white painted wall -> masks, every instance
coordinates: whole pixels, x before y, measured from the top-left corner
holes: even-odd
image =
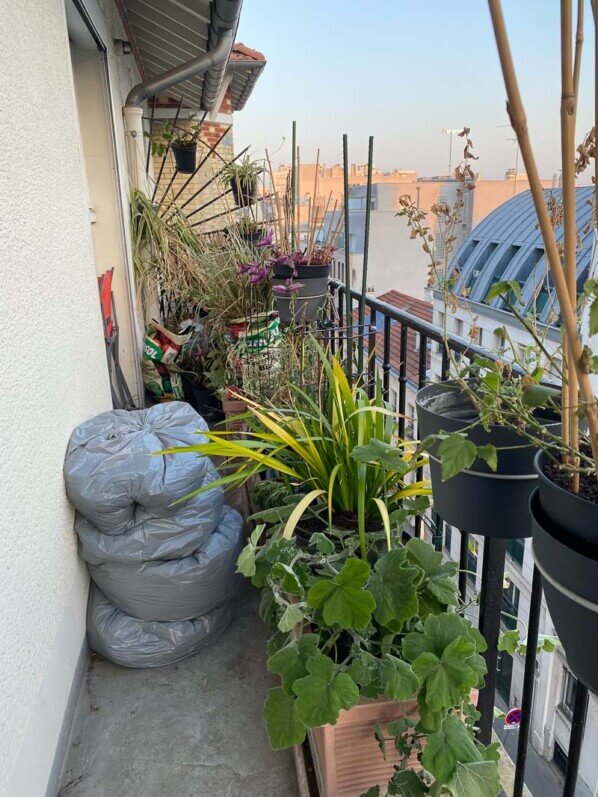
[[[72,513],[63,489],[62,465],[69,434],[79,422],[111,406],[99,309],[86,194],[77,127],[69,51],[62,0],[24,0],[6,9],[0,53],[0,135],[3,142],[0,201],[0,326],[4,371],[0,409],[0,462],[2,493],[0,528],[0,793],[12,797],[34,797],[44,795],[77,659],[84,640],[87,578],[77,552]]]

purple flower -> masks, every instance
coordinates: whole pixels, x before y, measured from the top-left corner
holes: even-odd
[[[273,267],[278,266],[288,266],[292,265],[292,261],[291,256],[284,254],[271,258],[269,262]]]
[[[286,295],[297,292],[305,286],[300,283],[291,281],[293,279],[287,279],[284,285],[275,285],[272,289],[275,294],[280,295]]]
[[[256,248],[266,248],[272,246],[273,240],[273,231],[271,230],[266,233],[262,239],[261,239],[255,244]]]
[[[251,273],[258,268],[258,264],[253,262],[244,263],[242,262],[237,264],[238,273],[241,274]]]
[[[249,284],[257,284],[262,282],[269,278],[270,274],[270,270],[266,265],[261,267],[257,267],[253,269],[249,272],[249,278],[248,280]]]

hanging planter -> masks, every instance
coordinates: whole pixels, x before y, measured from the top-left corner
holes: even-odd
[[[328,295],[328,283],[330,275],[331,263],[321,265],[298,265],[294,266],[283,264],[273,266],[273,291],[275,295],[281,323],[299,325],[317,320],[326,302]]]
[[[248,178],[244,179],[238,176],[233,176],[230,181],[230,184],[232,191],[235,204],[239,207],[245,207],[254,203],[256,195],[257,187],[256,181]]]
[[[478,412],[467,395],[454,381],[428,385],[417,392],[416,398],[419,438],[445,433],[466,432],[468,438],[476,447],[495,446],[497,456],[497,467],[495,473],[483,459],[477,458],[471,466],[449,479],[442,481],[441,464],[436,445],[430,452],[430,469],[435,510],[445,522],[465,532],[496,538],[513,539],[531,537],[531,529],[526,509],[532,492],[537,483],[537,477],[533,462],[537,449],[513,429],[500,425],[491,425],[487,431],[477,422]],[[559,423],[554,417],[546,417],[546,426],[553,432],[558,431]]]
[[[193,174],[196,169],[197,143],[191,143],[193,144],[184,145],[172,144],[171,148],[174,156],[176,168],[179,173],[188,174]]]
[[[537,455],[534,463],[538,477],[538,489],[532,496],[530,503],[533,533],[533,555],[541,575],[549,611],[557,633],[566,653],[568,665],[581,682],[594,692],[598,693],[598,582],[598,504],[572,492],[554,481],[553,474],[545,472],[550,461],[546,453],[541,451]]]

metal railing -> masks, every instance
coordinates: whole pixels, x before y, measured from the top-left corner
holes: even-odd
[[[385,398],[389,398],[392,366],[391,357],[391,331],[393,322],[399,325],[398,397],[399,435],[404,437],[408,381],[407,366],[409,329],[419,334],[418,377],[416,388],[426,385],[428,365],[428,345],[432,340],[442,345],[441,380],[449,378],[450,359],[446,347],[470,361],[476,355],[496,361],[497,355],[463,338],[445,332],[441,328],[411,313],[352,289],[348,298],[344,284],[331,279],[330,288],[341,325],[350,306],[354,318],[366,318],[370,330],[367,339],[367,383],[374,385],[378,368],[382,375],[382,386]],[[488,671],[477,705],[481,715],[478,725],[478,739],[485,745],[492,741],[497,676],[498,642],[500,631],[507,540],[484,537],[481,586],[479,594],[479,628],[489,648],[484,655]],[[535,566],[532,579],[521,706],[522,716],[519,732],[513,793],[513,797],[522,797],[523,793],[533,707],[533,700],[542,593],[541,577]],[[589,699],[587,688],[578,681],[573,713],[563,792],[563,797],[574,797],[577,780]],[[469,549],[468,533],[460,532],[458,584],[462,600],[466,599]],[[444,526],[441,519],[434,526],[434,535]],[[421,517],[415,533],[421,534]],[[362,351],[358,360],[364,361]]]

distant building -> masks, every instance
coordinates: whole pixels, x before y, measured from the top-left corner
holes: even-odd
[[[429,211],[435,203],[454,204],[460,184],[457,180],[440,177],[405,181],[383,182],[374,181],[371,198],[368,272],[366,288],[369,293],[380,294],[393,289],[423,299],[429,276],[429,256],[423,252],[420,239],[412,239],[405,218],[396,215],[400,209],[399,198],[403,195],[409,195],[414,203],[424,211]],[[455,231],[457,248],[482,219],[512,196],[528,190],[529,184],[525,177],[511,175],[507,180],[475,180],[475,189],[466,193],[462,221]],[[366,185],[356,185],[349,190],[349,241],[351,285],[361,287],[365,241]],[[334,275],[343,279],[345,274],[345,240],[341,237],[335,257]],[[434,225],[434,215],[427,214],[435,239],[434,255],[438,259],[444,258],[444,241]],[[328,211],[326,227],[334,224],[338,214]],[[553,180],[544,180],[543,185],[550,187]]]

